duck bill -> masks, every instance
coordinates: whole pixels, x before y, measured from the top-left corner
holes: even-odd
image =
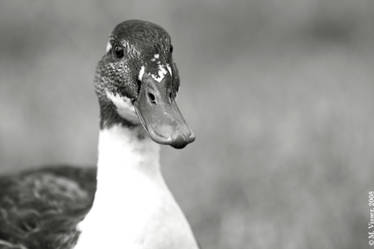
[[[148,133],[152,140],[160,144],[170,145],[178,149],[184,148],[188,144],[194,141],[195,137],[192,131],[188,126],[179,109],[174,99],[169,97],[169,90],[166,78],[159,82],[150,77],[144,76],[139,93],[138,97],[134,104],[136,112],[144,128]]]

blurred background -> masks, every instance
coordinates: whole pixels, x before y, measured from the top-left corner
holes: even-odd
[[[248,248],[367,248],[368,190],[374,190],[374,81],[374,2],[369,0],[262,0],[224,1],[216,0],[196,1],[100,1],[2,0],[0,7],[0,173],[9,172],[40,165],[66,163],[85,166],[95,165],[98,127],[98,107],[92,83],[96,62],[104,53],[108,35],[117,23],[132,18],[149,20],[159,24],[170,32],[174,45],[174,57],[179,67],[182,81],[178,101],[183,113],[197,135],[197,141],[181,151],[163,147],[162,156],[163,171],[170,187],[187,215],[204,249]]]

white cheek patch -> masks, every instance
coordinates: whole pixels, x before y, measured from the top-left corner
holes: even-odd
[[[111,50],[112,46],[110,42],[108,41],[107,45],[106,46],[106,53],[107,53]]]
[[[161,65],[161,61],[159,60],[160,56],[159,54],[154,54],[153,58],[151,60],[152,62],[156,62],[158,66],[158,70],[157,75],[155,74],[151,74],[151,77],[155,80],[160,83],[168,73],[171,75],[172,75],[172,70],[169,64],[163,65]],[[138,78],[140,80],[142,80],[145,70],[144,66],[142,66],[139,73]]]
[[[117,109],[117,113],[123,118],[134,123],[138,123],[140,121],[139,120],[136,114],[135,109],[129,98],[120,95],[115,93],[109,92],[111,91],[106,90],[106,95],[108,99],[110,99]]]
[[[156,80],[156,81],[160,83],[167,74],[168,72],[165,68],[165,66],[161,65],[159,65],[158,75],[151,74],[152,78]]]
[[[171,76],[172,76],[172,70],[169,64],[166,64],[166,66]]]
[[[146,67],[142,66],[139,72],[138,78],[140,82],[142,80],[145,70],[145,68]]]

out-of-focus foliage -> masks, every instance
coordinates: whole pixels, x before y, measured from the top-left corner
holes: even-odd
[[[174,55],[180,70],[182,84],[178,100],[182,110],[198,136],[196,142],[181,151],[164,148],[162,160],[164,172],[171,188],[187,214],[203,248],[288,248],[367,248],[367,190],[373,190],[374,138],[374,68],[373,43],[374,3],[369,0],[331,0],[175,1],[78,1],[6,0],[0,2],[0,161],[2,172],[51,163],[65,162],[84,165],[95,164],[98,123],[97,103],[93,92],[92,81],[96,61],[104,52],[107,37],[114,25],[123,20],[133,18],[151,20],[164,26],[170,33],[174,42]]]

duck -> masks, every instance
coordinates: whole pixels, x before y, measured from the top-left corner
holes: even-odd
[[[100,120],[99,124],[98,155],[96,167],[77,167],[66,165],[43,167],[0,176],[0,249],[89,249],[100,248],[123,249],[196,249],[200,247],[185,216],[165,182],[160,169],[160,145],[169,145],[179,150],[195,140],[195,136],[175,102],[180,84],[178,69],[172,57],[173,49],[170,36],[164,28],[152,22],[141,20],[128,20],[118,24],[111,33],[108,40],[105,53],[98,62],[94,79],[94,88],[98,99]]]

